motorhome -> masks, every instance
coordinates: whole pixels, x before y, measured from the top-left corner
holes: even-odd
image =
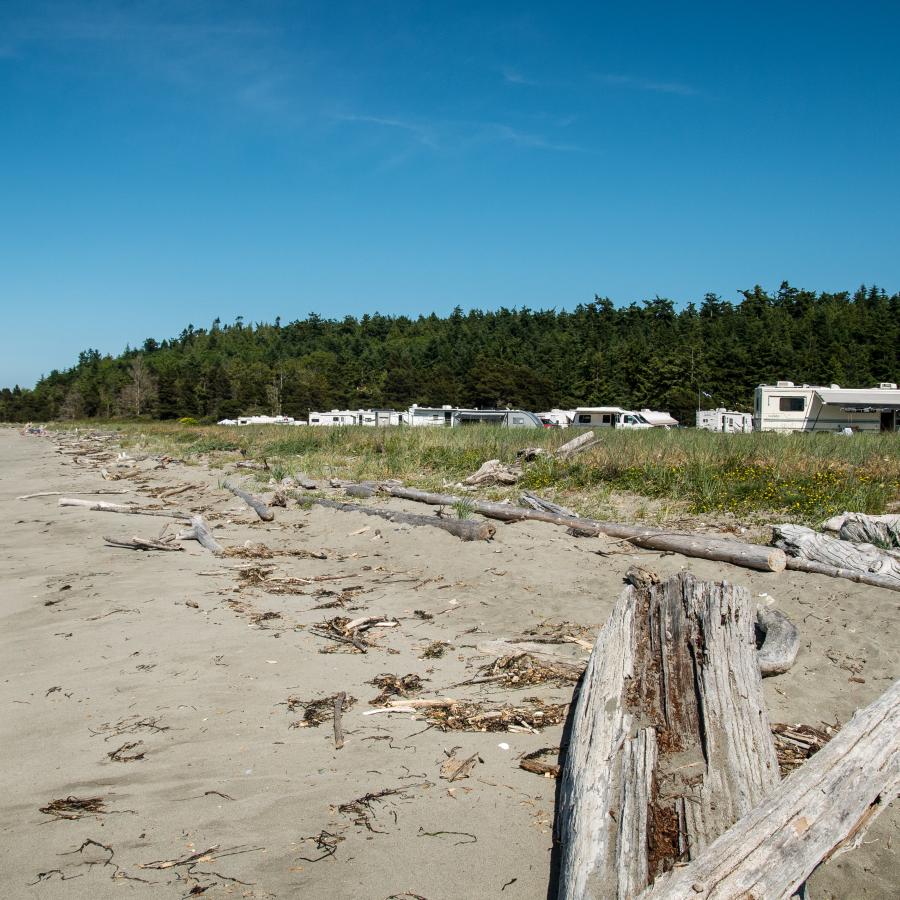
[[[728,433],[750,433],[753,429],[752,414],[734,411],[722,408],[708,410],[697,410],[696,425],[697,429]]]
[[[875,387],[862,389],[842,388],[836,384],[825,387],[806,385],[797,386],[792,381],[779,381],[774,385],[760,385],[755,390],[753,428],[760,431],[803,432],[839,432],[849,429],[855,432],[894,432],[900,429],[900,392],[896,383],[884,382]]]
[[[590,428],[603,427],[622,429],[647,429],[655,427],[643,417],[641,413],[612,406],[604,406],[600,407],[580,407],[575,409],[572,427]]]
[[[415,404],[409,408],[406,417],[406,424],[415,427],[427,426],[432,427],[451,427],[455,408],[449,405],[439,407],[421,407]]]

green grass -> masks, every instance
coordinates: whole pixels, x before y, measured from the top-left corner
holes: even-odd
[[[800,522],[815,522],[846,509],[874,514],[884,512],[900,501],[900,436],[896,435],[765,434],[725,435],[692,430],[654,431],[597,431],[600,439],[596,447],[565,462],[542,456],[527,466],[519,487],[550,493],[583,512],[593,512],[622,491],[657,501],[672,514],[732,513],[743,518],[762,515]],[[578,433],[570,430],[520,430],[481,426],[458,428],[333,428],[265,426],[205,427],[168,423],[115,424],[125,445],[161,452],[190,461],[203,459],[215,467],[237,458],[242,450],[248,459],[265,459],[276,476],[296,473],[350,479],[398,479],[425,489],[440,489],[474,472],[485,460],[495,458],[512,465],[516,460],[516,451],[528,445],[553,449]],[[494,497],[515,495],[515,488],[493,490]]]

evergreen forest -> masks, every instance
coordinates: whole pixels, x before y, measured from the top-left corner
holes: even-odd
[[[524,408],[537,411],[555,407],[608,404],[669,411],[684,424],[692,424],[698,403],[750,411],[755,385],[777,380],[859,387],[900,379],[900,294],[864,286],[854,292],[814,293],[783,284],[774,295],[757,286],[732,303],[713,294],[681,308],[661,297],[620,307],[600,296],[571,310],[504,309],[412,317],[375,314],[331,320],[314,315],[285,324],[278,318],[273,324],[213,321],[207,329],[188,325],[176,338],[150,339],[113,357],[86,348],[71,368],[50,371],[31,389],[7,387],[0,390],[0,419],[8,421],[108,418],[196,419],[199,423],[258,412],[304,417],[313,409],[384,407],[402,409],[412,404]]]

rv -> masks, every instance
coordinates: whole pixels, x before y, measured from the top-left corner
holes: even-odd
[[[359,425],[373,427],[382,427],[401,424],[401,414],[393,410],[385,409],[353,410],[339,410],[335,409],[328,412],[309,412],[309,425],[314,426],[325,426],[334,427]]]
[[[575,414],[574,410],[564,410],[555,408],[545,412],[540,412],[536,414],[541,421],[544,427],[553,427],[566,428],[571,425]]]
[[[696,417],[696,425],[697,429],[728,433],[750,433],[753,429],[752,414],[726,410],[724,407],[711,410],[698,410]]]
[[[580,407],[575,409],[572,427],[592,428],[597,427],[605,427],[621,429],[647,429],[655,427],[638,412],[626,410],[620,407],[605,406],[603,407]]]
[[[641,417],[652,426],[667,429],[678,427],[679,422],[667,412],[655,411],[644,408],[640,412]]]
[[[796,386],[791,381],[779,381],[774,386],[761,385],[756,388],[753,421],[754,430],[789,432],[839,432],[849,429],[855,432],[894,432],[900,429],[900,391],[895,383],[882,383],[876,387],[867,389],[847,389],[835,384],[825,387],[806,385]]]
[[[429,426],[446,427],[455,427],[479,424],[488,424],[513,428],[543,427],[541,420],[533,413],[522,410],[494,409],[469,409],[457,408],[447,405],[440,407],[421,407],[414,405],[408,410],[407,423],[415,427]]]
[[[219,425],[235,425],[239,426],[258,425],[279,425],[298,426],[305,425],[306,422],[287,416],[276,416],[254,415],[252,416],[241,416],[236,419],[224,419],[218,422]]]

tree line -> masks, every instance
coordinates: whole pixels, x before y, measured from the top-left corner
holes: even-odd
[[[178,337],[158,341],[152,337],[114,357],[85,349],[71,368],[49,372],[31,389],[5,388],[0,391],[0,419],[8,421],[129,417],[192,418],[202,422],[260,413],[305,417],[310,410],[380,407],[404,409],[412,404],[541,409],[603,404],[668,410],[685,424],[693,424],[697,403],[750,411],[755,385],[785,378],[798,382],[861,387],[898,379],[900,348],[900,295],[865,285],[853,293],[808,292],[784,283],[773,295],[756,286],[733,303],[711,294],[678,310],[671,300],[659,298],[619,307],[601,296],[572,310],[499,309],[417,317],[373,315],[329,321],[315,314],[289,323],[223,324],[218,318],[207,328],[186,327]]]

